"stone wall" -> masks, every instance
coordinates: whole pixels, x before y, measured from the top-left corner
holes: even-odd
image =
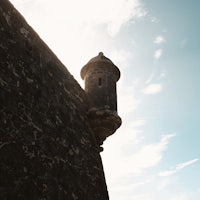
[[[108,196],[99,149],[89,125],[87,115],[88,105],[86,96],[84,92],[68,71],[47,46],[31,28],[27,24],[24,19],[7,0],[1,0],[0,7],[0,199],[5,200],[51,199],[84,200],[107,200]]]

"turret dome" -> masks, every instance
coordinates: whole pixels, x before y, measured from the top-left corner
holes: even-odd
[[[107,62],[114,65],[112,61],[108,58],[104,56],[103,52],[99,52],[99,54],[95,57],[91,59],[90,59],[88,63],[97,62]]]
[[[103,52],[100,52],[97,56],[89,60],[89,61],[81,70],[81,77],[84,81],[85,76],[89,70],[90,71],[92,68],[96,67],[100,68],[105,67],[110,68],[113,72],[113,73],[116,77],[116,81],[118,81],[120,77],[120,71],[117,66],[115,66],[113,62],[108,58],[104,56]]]

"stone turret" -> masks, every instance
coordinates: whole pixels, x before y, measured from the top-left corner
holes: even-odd
[[[81,73],[81,77],[85,83],[85,91],[90,101],[90,108],[88,114],[89,114],[90,122],[91,126],[99,144],[102,145],[104,140],[111,135],[120,127],[121,123],[121,119],[117,113],[117,104],[116,83],[120,77],[120,73],[119,69],[115,66],[111,60],[104,56],[102,52],[100,52],[99,55],[93,58],[82,68]]]

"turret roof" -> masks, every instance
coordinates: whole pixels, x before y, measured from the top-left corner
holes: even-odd
[[[98,62],[107,62],[111,64],[113,64],[113,62],[111,60],[104,56],[103,52],[99,52],[99,54],[95,57],[88,61],[90,62],[87,63]]]
[[[83,80],[88,71],[89,70],[93,68],[95,65],[95,67],[98,66],[98,67],[105,66],[105,65],[111,69],[112,69],[114,74],[115,74],[116,78],[117,81],[120,77],[120,72],[117,66],[115,66],[113,62],[111,60],[104,56],[104,55],[101,51],[97,56],[89,60],[89,62],[84,66],[83,67],[81,70],[81,77]],[[106,64],[103,64],[104,63]]]

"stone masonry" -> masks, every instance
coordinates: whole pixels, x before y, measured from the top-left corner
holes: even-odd
[[[92,130],[88,116],[89,105],[86,93],[82,89],[66,68],[25,21],[8,0],[1,0],[0,3],[0,200],[58,200],[109,200],[108,195],[101,158],[99,152],[99,146]]]

